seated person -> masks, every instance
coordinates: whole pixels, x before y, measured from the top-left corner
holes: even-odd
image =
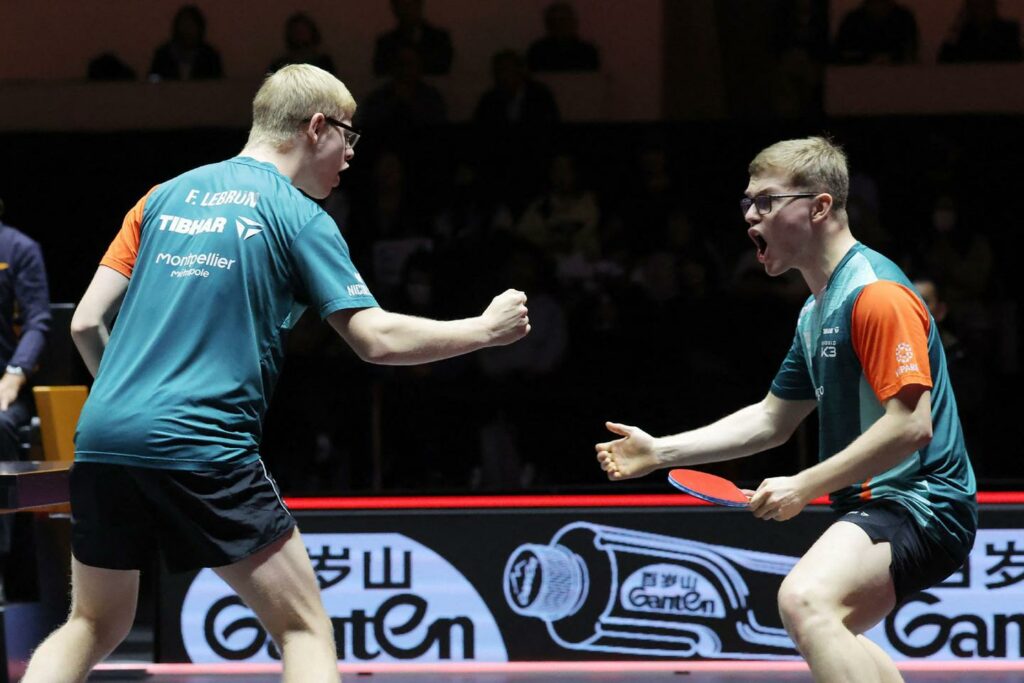
[[[416,50],[420,57],[423,73],[429,75],[442,75],[450,72],[453,56],[453,51],[450,37],[448,31],[432,26],[423,19],[423,0],[391,0],[391,9],[397,20],[396,29],[377,37],[373,62],[374,74],[378,76],[387,76],[393,72],[400,48],[410,47]]]
[[[446,107],[443,97],[438,89],[424,82],[421,76],[420,56],[412,47],[403,47],[398,51],[392,79],[370,93],[357,112],[356,119],[357,127],[368,131],[383,130],[391,132],[399,132],[414,128],[441,124],[446,121]]]
[[[171,40],[157,48],[153,56],[149,72],[150,80],[193,80],[216,79],[223,77],[223,72],[220,55],[205,39],[206,22],[201,10],[195,5],[185,5],[178,10],[173,20]]]
[[[527,51],[527,62],[531,72],[596,71],[600,69],[600,58],[598,50],[594,45],[578,38],[578,20],[574,8],[568,2],[554,2],[545,9],[544,18],[546,32],[545,36],[533,42]]]
[[[482,95],[475,110],[474,119],[477,123],[494,126],[553,124],[559,121],[559,111],[551,90],[546,86],[531,79],[525,63],[519,54],[510,50],[498,52],[491,60],[495,86]]]
[[[285,26],[285,37],[286,52],[275,60],[267,70],[272,73],[289,64],[310,64],[318,67],[333,74],[336,70],[330,56],[320,51],[321,35],[315,22],[310,16],[301,12],[296,12],[287,19]]]
[[[918,44],[918,29],[913,13],[893,0],[865,0],[862,4],[848,13],[841,21],[835,40],[835,58],[837,62],[847,64],[883,63],[888,64],[911,63],[916,61]]]
[[[1020,61],[1022,57],[1020,38],[1020,26],[1018,22],[999,17],[995,0],[965,0],[955,23],[951,28],[949,36],[942,45],[937,59],[941,63],[988,62],[1003,62]]]

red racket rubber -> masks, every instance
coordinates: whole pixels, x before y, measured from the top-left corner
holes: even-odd
[[[746,508],[749,504],[749,499],[735,484],[724,478],[704,472],[688,469],[672,469],[668,475],[669,483],[681,491],[700,499],[720,506],[740,508]]]

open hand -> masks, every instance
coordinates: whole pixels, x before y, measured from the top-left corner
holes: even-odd
[[[525,293],[514,289],[509,289],[494,298],[481,317],[491,337],[490,346],[503,346],[519,340],[529,333],[530,327],[526,303],[527,297]]]
[[[597,460],[609,479],[614,481],[644,476],[660,466],[654,451],[655,441],[653,437],[639,428],[611,422],[605,422],[608,430],[623,437],[612,441],[596,444]]]

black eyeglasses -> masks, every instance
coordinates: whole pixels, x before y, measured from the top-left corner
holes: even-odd
[[[740,207],[744,216],[752,205],[756,207],[757,213],[761,215],[770,214],[773,208],[773,199],[790,198],[801,198],[814,197],[821,193],[787,193],[785,194],[761,194],[754,197],[743,197],[740,201]]]
[[[333,117],[325,116],[325,121],[330,124],[340,128],[346,143],[349,148],[354,148],[361,137],[361,132],[349,125]],[[311,121],[311,117],[303,119],[303,123]]]

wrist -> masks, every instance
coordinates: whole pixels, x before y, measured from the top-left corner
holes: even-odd
[[[655,460],[659,467],[669,467],[676,464],[676,456],[675,449],[670,446],[663,437],[655,437],[652,451]]]
[[[819,491],[822,487],[822,483],[816,475],[813,467],[802,471],[794,475],[794,479],[804,498],[809,501],[829,493],[827,490]]]

